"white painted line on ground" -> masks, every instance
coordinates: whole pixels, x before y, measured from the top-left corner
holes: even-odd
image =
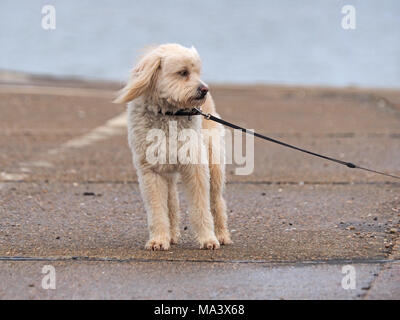
[[[51,149],[47,152],[47,156],[52,156],[73,148],[81,148],[86,147],[92,144],[116,135],[122,135],[126,133],[127,117],[127,113],[124,112],[107,121],[104,125],[100,126],[81,136],[70,140],[64,143],[59,147]],[[48,159],[44,160],[40,159],[36,159],[26,162],[22,162],[18,164],[19,170],[25,173],[14,173],[0,172],[0,180],[7,181],[23,180],[27,178],[30,167],[38,167],[49,168],[54,167]]]
[[[47,86],[14,85],[0,84],[0,93],[21,94],[47,95],[67,96],[86,97],[93,97],[113,99],[116,95],[117,90],[108,90],[88,88],[57,87]]]
[[[2,172],[1,171],[0,176],[1,180],[4,181],[19,181],[24,179],[28,177],[27,176],[26,174],[18,174]]]
[[[108,138],[112,136],[125,133],[127,117],[126,111],[117,116],[107,121],[105,124],[94,129],[88,133],[76,138],[70,140],[61,145],[59,148],[55,148],[48,151],[49,155],[57,154],[61,151],[66,149],[73,148],[80,148],[88,146],[94,143]]]
[[[47,86],[23,85],[0,84],[0,93],[23,94],[48,95],[87,97],[93,97],[113,99],[117,91],[111,90],[84,88],[58,87]],[[71,148],[80,148],[88,146],[94,143],[125,132],[126,124],[126,111],[108,121],[103,125],[94,129],[88,133],[63,143],[60,147],[49,150],[47,155],[54,155]],[[21,173],[0,172],[0,180],[7,181],[23,180],[27,177],[31,167],[49,168],[53,167],[52,163],[46,160],[40,159],[35,159],[31,161],[18,163],[18,166]]]
[[[35,167],[50,168],[54,166],[50,163],[46,161],[32,161],[30,162],[23,162],[19,163],[20,166],[31,167]]]

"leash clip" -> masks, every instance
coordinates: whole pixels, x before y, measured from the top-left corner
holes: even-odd
[[[211,116],[211,114],[207,113],[208,114],[203,113],[201,109],[195,107],[194,110],[197,112],[195,113],[203,116],[208,120],[210,120]]]

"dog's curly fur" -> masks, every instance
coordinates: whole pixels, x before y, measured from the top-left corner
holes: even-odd
[[[179,226],[179,205],[177,189],[177,177],[181,177],[189,201],[190,221],[201,248],[210,249],[218,249],[220,245],[232,243],[227,226],[226,204],[223,196],[225,167],[223,161],[219,163],[211,161],[216,154],[224,154],[223,127],[215,122],[205,120],[198,116],[191,118],[180,116],[169,116],[164,113],[192,107],[201,107],[203,111],[217,116],[214,103],[206,85],[200,78],[201,60],[195,48],[186,48],[177,44],[164,44],[150,50],[139,62],[132,72],[130,79],[117,98],[118,103],[128,103],[128,138],[138,176],[140,188],[147,212],[150,238],[146,245],[147,250],[168,250],[171,244],[177,243],[180,235]],[[162,164],[151,164],[146,159],[146,150],[149,146],[146,136],[149,130],[156,128],[165,131],[167,146],[173,142],[168,140],[170,120],[176,121],[178,131],[184,129],[193,129],[201,138],[201,143],[193,147],[199,158],[205,157],[207,163],[194,164],[172,163]],[[220,141],[216,142],[201,129],[218,130]],[[203,97],[200,87],[206,93]],[[178,141],[178,149],[182,142]]]

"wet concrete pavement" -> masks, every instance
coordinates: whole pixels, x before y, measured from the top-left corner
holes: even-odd
[[[149,252],[142,249],[147,238],[146,218],[128,148],[123,112],[124,106],[110,103],[118,85],[65,81],[27,80],[22,83],[2,83],[0,90],[0,298],[50,299],[55,298],[107,298],[280,299],[334,298],[345,299],[400,299],[399,247],[400,199],[400,184],[394,180],[360,171],[352,170],[262,141],[255,141],[255,169],[252,175],[238,176],[233,173],[237,165],[229,165],[226,195],[233,244],[211,252],[198,249],[191,232],[187,217],[187,204],[182,196],[182,242],[165,252]],[[365,166],[400,175],[400,93],[381,90],[275,87],[211,86],[221,117],[275,138]],[[41,286],[41,268],[48,264],[55,266],[57,277],[57,290],[44,290]],[[344,265],[353,265],[356,271],[357,289],[344,290],[341,285]]]
[[[225,262],[224,263],[147,261],[113,262],[84,261],[74,262],[67,261],[41,262],[6,261],[1,263],[1,268],[13,271],[0,273],[0,280],[15,283],[12,287],[0,289],[0,296],[10,298],[37,299],[85,299],[89,297],[95,299],[244,299],[354,299],[367,298],[368,288],[386,264],[354,264],[357,274],[356,290],[345,290],[341,287],[342,273],[342,264],[281,265],[252,263],[245,264]],[[43,276],[42,267],[48,264],[54,265],[57,278],[56,289],[43,290],[41,284]],[[400,271],[398,262],[391,265],[397,268],[396,272]],[[381,293],[390,298],[387,288]],[[392,299],[397,289],[391,291]]]

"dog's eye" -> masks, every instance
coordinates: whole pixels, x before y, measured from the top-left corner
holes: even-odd
[[[178,72],[179,75],[183,77],[187,77],[189,74],[188,70],[184,69],[186,70],[182,70]]]

